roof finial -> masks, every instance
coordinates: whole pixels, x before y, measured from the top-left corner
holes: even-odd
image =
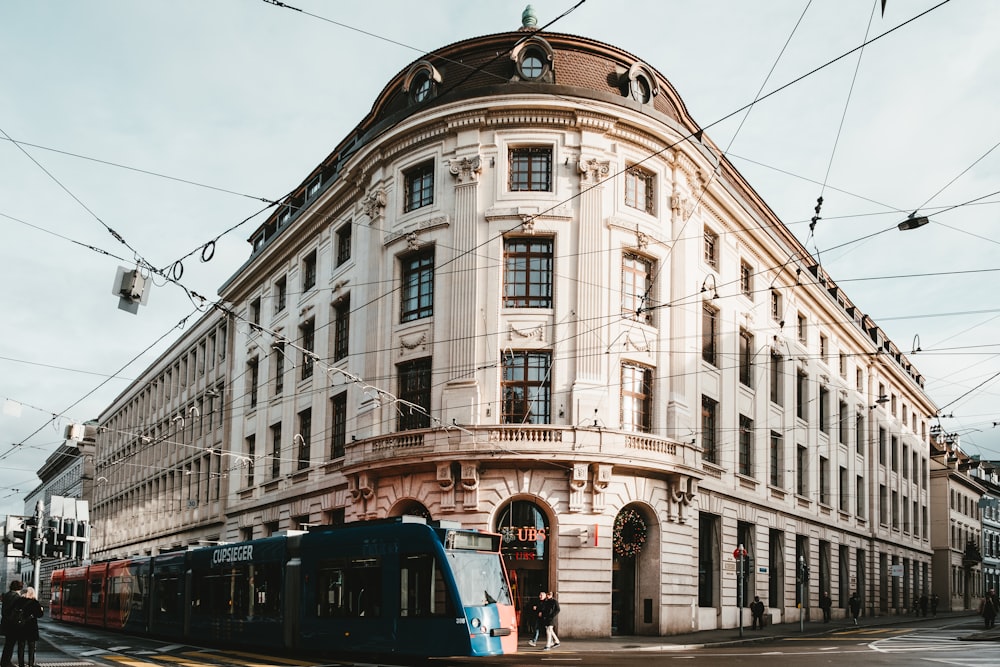
[[[536,27],[537,23],[537,17],[534,8],[529,3],[522,13],[522,28],[527,29],[532,29]]]

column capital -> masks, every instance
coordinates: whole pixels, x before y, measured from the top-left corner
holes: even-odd
[[[482,161],[480,155],[474,155],[450,160],[450,173],[456,177],[458,184],[473,184],[478,183],[482,168]]]
[[[610,171],[610,161],[601,161],[596,158],[581,158],[578,162],[578,170],[581,175],[581,182],[586,185],[597,185],[609,175]]]
[[[370,190],[364,197],[362,202],[365,214],[370,218],[372,224],[382,215],[387,204],[387,194],[385,189],[381,187],[377,187]]]

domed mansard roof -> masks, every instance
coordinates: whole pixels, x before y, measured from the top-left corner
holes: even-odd
[[[586,108],[587,99],[601,103],[596,112],[607,114],[609,104],[649,117],[653,125],[667,126],[676,136],[673,140],[679,149],[700,152],[708,162],[719,167],[720,176],[760,219],[776,222],[776,216],[705,135],[687,111],[678,93],[663,75],[627,51],[583,36],[522,30],[472,38],[444,46],[412,62],[391,79],[376,98],[369,113],[308,177],[286,203],[249,238],[255,253],[269,243],[314,198],[337,180],[353,155],[413,115],[449,105],[516,96],[522,99],[537,95],[553,101],[563,100],[578,108]],[[779,233],[787,244],[801,248],[792,235]]]

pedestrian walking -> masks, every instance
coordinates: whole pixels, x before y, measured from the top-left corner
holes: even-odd
[[[989,629],[994,627],[996,618],[998,611],[998,603],[995,590],[991,588],[980,603],[979,613],[983,617],[985,628]]]
[[[763,629],[763,621],[765,606],[758,596],[754,596],[754,600],[750,605],[750,609],[752,616],[752,630]]]
[[[932,616],[936,616],[937,611],[939,603],[939,597],[937,593],[933,593],[931,597],[930,604]]]
[[[919,607],[921,616],[926,617],[928,612],[929,600],[925,591],[919,596]]]
[[[539,635],[544,626],[543,624],[542,615],[543,608],[547,595],[546,591],[541,591],[537,599],[530,604],[529,609],[529,632],[533,632],[533,637],[527,642],[531,646],[535,646],[539,638]]]
[[[853,619],[854,625],[858,626],[858,620],[862,606],[859,594],[855,591],[851,596],[848,603],[850,612]]]
[[[542,618],[546,632],[546,643],[545,650],[560,646],[560,641],[554,630],[554,624],[556,616],[560,613],[560,606],[553,593],[549,592],[543,603],[542,610]]]
[[[15,644],[17,640],[15,629],[10,621],[15,603],[20,597],[23,584],[20,580],[14,580],[9,584],[9,589],[2,597],[2,608],[0,608],[0,624],[5,638],[4,645],[0,659],[0,667],[13,667],[11,661]]]
[[[823,622],[826,623],[830,622],[831,618],[831,614],[832,600],[828,591],[824,591],[821,596],[819,603],[823,616]]]
[[[32,587],[26,587],[21,598],[15,599],[10,620],[17,639],[18,667],[25,667],[24,655],[26,644],[28,649],[28,667],[35,667],[35,653],[36,643],[39,638],[37,619],[43,615],[43,609],[37,599],[36,590]]]

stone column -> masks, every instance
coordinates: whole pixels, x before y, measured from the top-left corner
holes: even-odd
[[[599,412],[603,407],[606,411],[606,381],[601,372],[604,361],[604,347],[602,332],[608,329],[601,325],[606,322],[609,301],[606,291],[594,287],[607,275],[604,247],[603,184],[610,172],[610,162],[582,156],[577,165],[581,177],[577,247],[577,291],[575,308],[577,323],[575,377],[573,387],[573,397],[576,410],[572,417],[575,422],[600,418],[600,422],[607,423],[608,415]]]
[[[435,309],[448,318],[448,357],[444,366],[449,368],[450,377],[443,393],[443,410],[446,426],[452,424],[472,424],[478,422],[479,385],[473,374],[476,360],[477,294],[477,255],[475,251],[477,240],[478,188],[482,165],[481,157],[477,154],[450,160],[450,172],[455,178],[455,198],[453,228],[453,257],[449,267],[451,278],[450,300],[446,308]]]

